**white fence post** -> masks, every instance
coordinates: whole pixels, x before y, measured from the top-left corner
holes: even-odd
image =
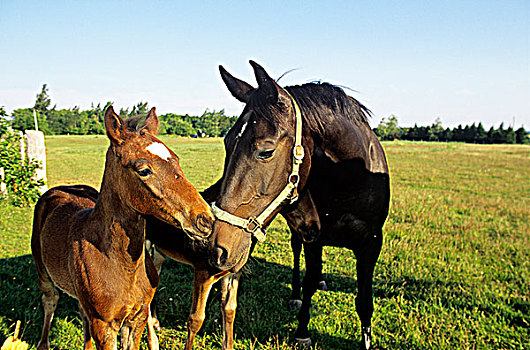
[[[39,161],[40,168],[36,170],[35,178],[43,180],[46,184],[38,188],[42,194],[48,190],[46,183],[47,182],[46,171],[46,155],[45,148],[44,135],[42,131],[26,130],[25,133],[25,137],[27,148],[27,155],[29,160]]]
[[[7,188],[5,182],[4,183],[5,179],[4,167],[0,168],[0,197],[3,198],[7,197]]]

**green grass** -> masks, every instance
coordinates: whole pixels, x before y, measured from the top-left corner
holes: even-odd
[[[391,170],[392,196],[391,211],[386,224],[383,250],[375,271],[373,332],[376,347],[380,349],[530,349],[530,213],[530,146],[494,146],[436,143],[389,142],[384,144]],[[291,256],[288,231],[284,220],[278,218],[270,228],[267,241],[258,246],[241,282],[235,332],[237,349],[294,349],[293,334],[296,327],[296,313],[288,309],[287,302],[290,292]],[[0,343],[12,332],[17,318],[23,321],[23,338],[34,346],[38,340],[42,323],[42,310],[30,248],[32,208],[16,208],[0,202],[0,291]],[[324,251],[324,272],[330,291],[318,291],[314,297],[310,330],[317,349],[349,349],[358,347],[360,324],[355,311],[355,258],[349,250],[326,247]],[[48,175],[50,185],[85,183],[99,188],[108,141],[103,136],[89,137],[47,137]],[[162,349],[182,348],[186,335],[186,321],[191,299],[192,268],[170,261],[164,268],[158,293],[162,330],[159,335]],[[161,138],[179,155],[185,174],[200,189],[204,189],[221,175],[224,152],[221,139]],[[51,333],[51,344],[58,349],[81,348],[81,325],[75,301],[62,293]],[[214,289],[208,304],[206,322],[196,341],[196,349],[221,348],[221,317],[219,309],[219,290]]]

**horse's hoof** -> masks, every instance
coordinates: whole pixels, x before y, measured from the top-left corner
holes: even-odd
[[[310,349],[312,344],[311,339],[312,338],[306,338],[300,339],[302,338],[296,338],[296,341],[299,346],[300,349]]]
[[[323,291],[327,291],[328,290],[325,280],[324,282],[323,280],[318,283],[318,289]]]
[[[372,349],[371,338],[371,327],[362,327],[362,338],[361,342],[360,347],[361,350],[368,350]]]
[[[289,308],[292,309],[300,309],[302,305],[302,301],[298,299],[293,299],[289,300]]]

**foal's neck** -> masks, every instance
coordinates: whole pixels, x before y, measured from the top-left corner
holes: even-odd
[[[108,176],[104,175],[99,197],[93,212],[94,221],[99,221],[101,235],[100,240],[102,249],[106,250],[108,254],[117,257],[123,266],[130,269],[135,269],[137,265],[143,261],[144,255],[145,233],[145,225],[146,221],[143,216],[125,203],[120,196],[116,187],[108,183]]]

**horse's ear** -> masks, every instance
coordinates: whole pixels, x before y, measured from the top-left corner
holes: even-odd
[[[258,83],[259,89],[261,93],[265,94],[267,101],[274,104],[278,101],[279,94],[282,89],[268,74],[263,67],[258,64],[255,61],[251,60],[249,62],[253,68],[256,79]]]
[[[124,141],[125,135],[124,122],[122,118],[114,112],[113,106],[109,106],[106,111],[104,119],[105,123],[106,133],[109,138],[113,143],[120,144]]]
[[[242,102],[247,103],[248,99],[249,93],[255,90],[251,85],[241,80],[236,78],[229,73],[221,64],[219,68],[221,76],[224,82],[228,89],[235,98]]]
[[[159,124],[159,120],[156,114],[156,109],[154,106],[149,112],[141,128],[141,130],[146,130],[153,135],[156,135],[158,131]]]

